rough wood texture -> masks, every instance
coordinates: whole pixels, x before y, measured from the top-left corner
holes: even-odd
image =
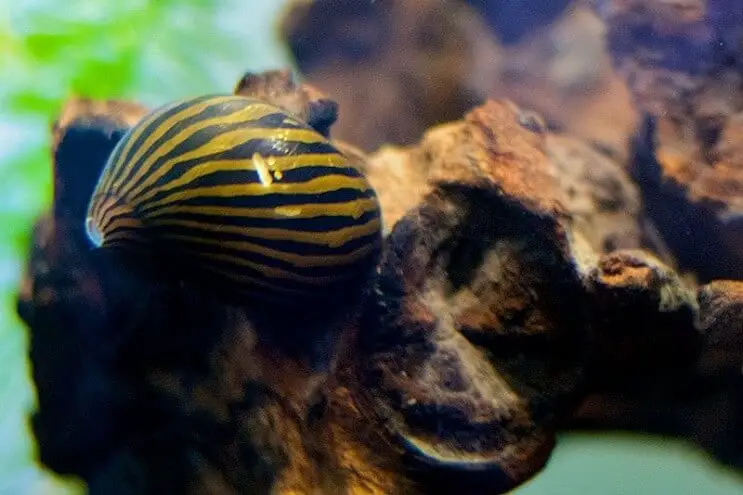
[[[636,104],[645,117],[635,141],[632,168],[643,193],[647,211],[674,252],[681,268],[695,272],[703,283],[718,278],[742,278],[743,273],[743,164],[740,141],[743,106],[743,56],[741,28],[743,21],[743,5],[735,0],[635,1],[602,0],[593,2],[606,24],[609,51],[619,74],[625,79]]]
[[[583,311],[565,311],[584,298],[578,271],[571,262],[571,246],[556,197],[560,192],[545,169],[544,136],[512,103],[489,102],[468,115],[463,121],[437,130],[424,140],[425,152],[416,155],[427,158],[429,193],[396,223],[390,235],[379,279],[379,323],[363,335],[374,351],[367,379],[377,405],[389,418],[389,426],[405,443],[419,480],[430,494],[446,479],[469,493],[489,493],[488,488],[511,489],[532,476],[546,462],[554,442],[554,422],[569,412],[578,395],[587,322]]]
[[[743,469],[743,449],[739,440],[743,434],[743,374],[740,369],[743,362],[743,283],[736,281],[717,281],[698,288],[696,299],[699,309],[698,327],[702,335],[702,343],[698,350],[699,356],[693,366],[679,369],[674,373],[668,373],[640,376],[620,386],[615,382],[611,393],[589,396],[578,412],[573,426],[594,429],[622,429],[677,436],[688,439],[707,451],[720,462],[738,469]],[[675,354],[680,357],[677,346],[664,348],[663,357]],[[667,320],[679,317],[677,309],[663,317]],[[642,336],[642,332],[632,332],[637,336]]]
[[[147,108],[135,103],[115,100],[104,102],[83,98],[73,98],[66,102],[52,128],[52,140],[53,160],[55,164],[54,175],[54,199],[55,215],[60,216],[81,218],[84,214],[87,207],[87,196],[98,180],[101,164],[105,162],[110,152],[129,127],[147,112]]]
[[[364,167],[370,181],[378,191],[385,215],[385,224],[390,228],[408,210],[414,207],[431,188],[431,181],[467,181],[473,184],[486,179],[520,185],[510,192],[528,204],[541,202],[545,212],[553,208],[569,212],[573,228],[598,252],[609,252],[620,248],[631,249],[646,246],[640,213],[641,208],[638,190],[621,166],[582,141],[572,137],[548,132],[541,117],[505,101],[503,105],[486,104],[462,120],[433,127],[425,132],[419,144],[402,147],[386,146],[367,157]],[[508,156],[520,156],[518,160],[508,160]]]
[[[604,254],[604,235],[595,235],[569,189],[584,179],[564,180],[571,143],[550,133],[540,117],[506,100],[490,100],[467,113],[463,119],[434,128],[406,148],[386,148],[371,156],[343,143],[379,190],[388,232],[383,258],[365,299],[348,306],[330,301],[313,316],[276,314],[260,308],[229,306],[197,286],[156,276],[137,260],[90,248],[82,232],[82,210],[106,152],[86,153],[100,141],[110,148],[130,121],[121,119],[115,103],[76,106],[56,127],[58,134],[73,137],[82,126],[84,140],[55,139],[55,176],[59,190],[52,210],[36,224],[26,274],[19,291],[18,311],[30,330],[32,370],[40,401],[32,423],[42,462],[54,471],[82,476],[93,494],[158,493],[225,494],[259,493],[386,494],[502,494],[538,474],[551,454],[557,429],[569,424],[588,394],[635,390],[641,376],[672,397],[677,378],[693,384],[703,370],[717,369],[728,378],[741,353],[714,354],[738,340],[734,292],[726,286],[711,286],[695,300],[672,269],[650,256],[626,250]],[[315,90],[294,83],[286,70],[245,76],[235,90],[294,105],[295,112],[309,117],[327,99]],[[585,193],[633,205],[631,187],[614,186]],[[595,183],[623,184],[622,168],[602,165]],[[73,189],[66,186],[80,169],[89,177]],[[719,427],[735,432],[737,418],[727,415]]]
[[[282,69],[259,73],[245,73],[233,90],[235,94],[264,99],[294,114],[328,138],[330,128],[336,121],[338,114],[338,106],[336,102],[326,98],[316,89],[306,84],[299,86],[290,70],[286,69]]]

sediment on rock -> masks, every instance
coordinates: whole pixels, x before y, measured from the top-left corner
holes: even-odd
[[[581,233],[594,250],[599,253],[607,253],[620,249],[634,249],[647,246],[641,214],[642,208],[638,190],[622,165],[596,150],[581,140],[568,135],[549,134],[547,138],[547,152],[555,168],[555,172],[561,188],[565,191],[564,198],[565,209],[570,212],[573,228]]]
[[[599,152],[583,141],[570,136],[548,132],[541,116],[505,101],[485,104],[469,114],[462,120],[439,125],[425,132],[419,143],[403,147],[387,146],[367,156],[365,170],[371,182],[378,191],[388,229],[431,190],[431,183],[440,180],[458,181],[470,174],[489,174],[499,181],[520,182],[523,191],[516,192],[525,203],[532,203],[549,191],[553,207],[559,204],[569,215],[572,230],[579,235],[598,253],[647,246],[638,191],[628,174],[619,163]],[[492,155],[507,156],[532,147],[540,152],[513,162],[510,166],[490,171],[473,172]],[[491,137],[513,135],[515,127],[535,131],[534,138],[515,137],[513,141]],[[510,115],[511,110],[519,116],[514,121]]]

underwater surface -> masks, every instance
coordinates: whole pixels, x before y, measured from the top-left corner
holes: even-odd
[[[69,95],[127,99],[154,106],[182,97],[233,91],[233,84],[245,71],[258,72],[293,64],[276,24],[284,2],[250,0],[122,1],[118,3],[88,0],[70,0],[62,7],[50,0],[0,0],[0,63],[4,76],[0,82],[0,134],[4,146],[0,147],[0,293],[0,478],[0,495],[78,493],[82,489],[75,480],[60,479],[38,465],[27,416],[35,408],[34,389],[29,373],[27,332],[16,314],[16,295],[33,222],[52,200],[52,171],[50,163],[51,124]],[[743,494],[743,476],[715,462],[706,452],[689,442],[637,434],[583,432],[560,434],[554,451],[545,469],[513,492],[527,495],[591,493],[612,494]],[[393,128],[383,122],[354,126],[344,121],[358,109],[344,113],[341,105],[342,137],[369,150],[389,141],[417,142],[413,129],[422,123],[402,124],[385,135],[379,129]],[[614,137],[597,126],[567,123],[574,132],[608,149],[616,145]],[[357,86],[340,77],[326,85],[338,84],[341,103],[354,100],[353,91],[369,91],[368,82]],[[569,87],[576,73],[591,72],[593,67],[570,66],[547,74]],[[350,44],[348,59],[364,50],[364,30],[351,22],[348,37],[358,36],[362,41]],[[322,67],[309,56],[303,62],[305,71],[321,80],[335,69]],[[560,41],[573,47],[586,41],[571,39],[567,28]],[[374,66],[353,76],[361,79],[382,68]],[[456,109],[439,120],[458,120],[462,113]],[[511,57],[510,73],[519,73],[517,57]],[[341,48],[334,46],[317,49],[326,55]],[[421,91],[430,97],[437,89],[424,87]],[[561,45],[553,39],[551,51],[559,52]],[[353,139],[363,132],[365,141]],[[487,67],[469,69],[487,72]]]

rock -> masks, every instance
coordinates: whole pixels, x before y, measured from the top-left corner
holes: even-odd
[[[402,148],[398,147],[386,146],[373,154],[369,155],[365,171],[370,182],[378,193],[378,197],[382,208],[385,231],[386,235],[400,218],[417,205],[426,193],[430,191],[430,187],[427,181],[427,161],[421,159],[421,155],[425,156],[425,152],[414,146]]]
[[[707,377],[739,380],[743,379],[743,282],[737,281],[716,281],[699,288],[698,297],[700,308],[700,319],[699,326],[705,336],[705,345],[702,356],[697,365],[700,374]]]
[[[259,73],[246,72],[234,89],[234,93],[245,96],[261,98],[297,116],[323,135],[329,137],[329,129],[336,121],[338,114],[338,107],[336,102],[327,98],[318,90],[308,85],[298,85],[289,69],[281,69]]]
[[[626,171],[617,163],[577,138],[547,132],[540,116],[521,109],[516,109],[522,121],[517,126],[538,129],[540,138],[513,146],[537,146],[543,150],[538,163],[529,163],[527,172],[518,170],[519,162],[515,162],[509,166],[481,172],[512,182],[520,179],[524,192],[519,194],[523,201],[529,202],[544,195],[543,189],[551,189],[555,198],[570,215],[572,230],[581,234],[595,252],[608,252],[622,248],[638,248],[645,245],[639,194]],[[365,171],[379,194],[384,214],[385,224],[389,228],[409,210],[413,208],[431,188],[430,182],[438,180],[457,180],[471,168],[470,163],[487,163],[489,153],[506,156],[513,152],[508,141],[498,139],[491,145],[492,137],[485,133],[474,133],[471,115],[464,120],[438,125],[426,131],[418,144],[404,147],[386,146],[374,153],[368,154]],[[481,115],[495,114],[490,120],[493,136],[512,135],[514,130],[502,123],[512,121],[498,113],[509,106],[490,104],[480,108]],[[531,170],[541,170],[538,176]]]

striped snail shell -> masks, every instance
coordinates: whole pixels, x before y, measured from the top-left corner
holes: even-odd
[[[205,281],[234,295],[301,303],[317,299],[331,291],[352,290],[354,281],[367,277],[377,262],[381,244],[381,215],[377,195],[361,172],[321,134],[283,109],[258,99],[232,95],[199,97],[176,102],[154,110],[132,127],[115,147],[101,175],[90,200],[85,227],[89,238],[96,247],[144,252],[154,256],[158,263],[195,280]]]

